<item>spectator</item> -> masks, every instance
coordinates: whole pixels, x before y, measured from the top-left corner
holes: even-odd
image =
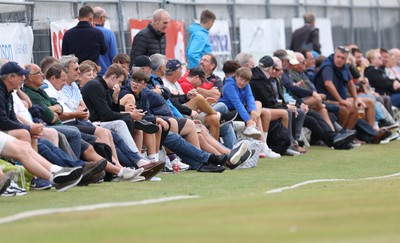
[[[305,13],[303,16],[304,22],[304,26],[298,29],[293,33],[291,42],[290,46],[290,50],[294,51],[299,52],[303,49],[308,49],[313,50],[320,54],[321,52],[321,46],[319,40],[319,29],[315,27],[315,15],[312,13]]]
[[[189,65],[188,66],[189,70],[191,68],[198,67],[200,63],[200,58],[202,58],[204,54],[212,52],[212,48],[209,39],[209,31],[212,27],[214,23],[216,18],[215,14],[211,11],[207,9],[202,11],[200,18],[200,24],[196,23],[192,24],[189,28],[190,38],[189,42],[187,46],[187,51],[186,53]]]
[[[86,5],[80,8],[78,18],[79,22],[77,26],[65,32],[62,43],[62,55],[68,55],[73,54],[78,58],[80,62],[87,60],[91,60],[95,62],[95,63],[99,63],[99,55],[102,54],[103,55],[107,53],[107,46],[105,42],[103,33],[99,30],[93,27],[93,20],[94,14],[93,9],[89,6]]]
[[[382,67],[383,63],[381,53],[378,48],[367,52],[366,56],[369,62],[370,62],[370,66],[366,68],[365,73],[365,77],[367,77],[369,81],[371,86],[375,88],[375,91],[381,95],[385,95],[386,94],[390,96],[393,106],[400,107],[400,82],[397,80],[391,79],[386,75],[384,70]]]
[[[79,183],[82,178],[82,174],[83,170],[82,167],[74,167],[70,168],[62,167],[52,164],[32,149],[31,145],[27,142],[19,140],[1,131],[0,132],[0,155],[5,157],[14,158],[21,162],[24,167],[32,174],[54,183],[57,191],[66,191]],[[25,130],[18,130],[23,134],[29,137],[29,132]]]
[[[137,57],[141,55],[150,56],[156,53],[165,54],[166,42],[165,32],[168,27],[170,20],[169,14],[166,10],[162,9],[158,9],[154,11],[152,20],[147,27],[138,32],[135,36],[133,40],[132,47],[130,54],[131,62]]]
[[[93,21],[94,23],[96,28],[102,31],[102,32],[104,36],[104,40],[108,49],[106,53],[99,56],[99,64],[101,67],[101,71],[100,69],[99,75],[103,75],[107,69],[112,63],[114,56],[118,54],[116,38],[113,32],[110,30],[104,27],[106,20],[109,19],[106,12],[103,8],[99,7],[95,7],[94,9],[93,7],[94,15]]]
[[[327,102],[334,104],[339,106],[338,119],[340,125],[346,129],[352,129],[357,122],[358,118],[358,114],[357,107],[366,107],[362,101],[358,99],[357,95],[348,66],[346,63],[349,51],[346,47],[338,46],[335,50],[322,64],[315,77],[314,83],[318,92],[326,95]],[[347,97],[347,92],[349,92],[352,98]]]
[[[270,158],[279,158],[280,155],[271,150],[266,143],[268,133],[269,125],[271,118],[271,113],[267,110],[262,108],[261,102],[255,100],[250,87],[249,83],[252,77],[251,70],[242,66],[236,72],[234,76],[227,79],[223,91],[223,97],[219,100],[222,102],[231,110],[235,110],[239,113],[237,119],[245,122],[246,128],[243,133],[246,136],[252,137],[256,139],[259,139],[263,142],[261,150],[265,155],[269,155]]]

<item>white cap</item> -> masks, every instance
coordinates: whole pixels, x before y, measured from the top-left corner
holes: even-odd
[[[299,63],[299,62],[296,57],[295,53],[291,50],[286,50],[287,54],[287,58],[288,58],[290,64],[293,65],[298,65]]]

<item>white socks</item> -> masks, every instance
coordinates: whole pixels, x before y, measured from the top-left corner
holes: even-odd
[[[52,164],[50,168],[50,172],[53,173],[55,173],[61,170],[63,168],[57,165]]]

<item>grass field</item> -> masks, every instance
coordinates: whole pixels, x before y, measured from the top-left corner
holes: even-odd
[[[268,190],[292,185],[309,180],[322,179],[358,179],[400,173],[399,152],[400,142],[396,141],[383,145],[365,145],[349,151],[337,151],[322,147],[312,147],[307,155],[295,157],[285,157],[275,160],[260,159],[258,168],[235,171],[227,171],[221,174],[204,174],[193,172],[186,172],[170,175],[160,175],[162,182],[128,183],[104,183],[87,187],[77,187],[65,193],[49,192],[32,192],[23,197],[0,198],[0,218],[27,211],[49,208],[57,208],[113,202],[137,201],[182,195],[196,195],[196,198],[145,205],[125,207],[115,207],[90,211],[54,214],[30,218],[10,223],[0,225],[0,242],[179,242],[361,242],[400,242],[400,177],[369,180],[352,180],[315,183],[279,193],[267,194]]]

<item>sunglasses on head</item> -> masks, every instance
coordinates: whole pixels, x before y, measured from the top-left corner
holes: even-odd
[[[346,47],[342,46],[338,46],[337,49],[338,50],[342,52],[343,53],[349,53],[349,51]]]

